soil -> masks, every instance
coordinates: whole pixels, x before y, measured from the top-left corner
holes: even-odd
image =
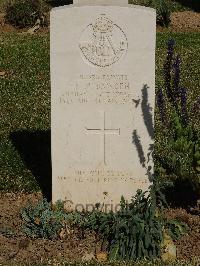
[[[0,207],[1,211],[0,218],[0,264],[7,261],[14,262],[14,261],[21,262],[36,262],[45,261],[53,259],[61,259],[63,258],[68,261],[81,261],[84,256],[88,254],[95,254],[96,249],[98,249],[98,244],[95,238],[95,236],[86,232],[84,237],[80,236],[78,232],[74,232],[68,236],[65,240],[57,240],[35,239],[27,238],[21,228],[23,223],[20,214],[21,209],[30,203],[34,204],[43,196],[39,193],[29,194],[20,193],[20,194],[8,193],[0,195]]]
[[[173,12],[171,15],[171,22],[169,28],[166,28],[158,26],[157,29],[157,30],[162,32],[166,31],[177,32],[200,32],[200,13],[195,12],[191,11],[186,11],[182,12]]]
[[[39,193],[30,194],[22,193],[4,193],[0,195],[0,207],[1,211],[0,218],[0,264],[7,261],[14,262],[32,262],[50,261],[54,259],[70,261],[81,261],[85,257],[93,256],[100,251],[100,242],[96,240],[95,235],[88,232],[85,233],[84,236],[80,236],[78,232],[71,232],[67,237],[62,240],[33,239],[26,237],[21,228],[23,223],[20,214],[21,209],[29,203],[34,204],[43,196]],[[175,217],[179,218],[189,226],[189,232],[176,242],[178,259],[190,259],[193,257],[200,257],[200,216],[189,214],[185,209],[171,209],[166,212],[166,216],[170,219]]]
[[[185,11],[181,12],[173,12],[171,15],[171,23],[169,27],[168,28],[160,27],[162,26],[157,26],[157,31],[162,32],[168,31],[173,32],[200,32],[200,13],[191,11]],[[18,29],[9,24],[5,23],[5,19],[4,18],[5,14],[4,13],[0,13],[0,33],[3,32],[25,32],[28,30],[26,29]],[[47,33],[49,32],[49,28],[48,27],[40,28],[37,32],[37,34]]]
[[[194,257],[200,257],[200,213],[198,210],[198,215],[193,215],[187,212],[185,209],[180,208],[178,209],[170,209],[166,211],[166,217],[169,219],[175,219],[173,218],[179,219],[179,220],[184,222],[189,227],[189,231],[177,241],[175,243],[177,247],[177,257],[180,259],[188,259]]]
[[[172,13],[171,18],[171,28],[175,31],[200,31],[200,13],[189,11],[185,11],[183,12],[176,12]]]

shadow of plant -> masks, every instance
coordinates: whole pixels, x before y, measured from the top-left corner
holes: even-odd
[[[134,130],[132,136],[132,143],[135,145],[140,163],[143,168],[146,168],[146,174],[151,182],[153,179],[153,174],[152,170],[153,170],[151,165],[149,165],[150,161],[153,161],[153,156],[154,144],[152,143],[149,144],[148,152],[145,156],[144,148],[141,142],[141,138],[138,133],[137,130]],[[154,140],[154,128],[153,121],[152,108],[149,103],[149,101],[148,90],[149,88],[146,83],[141,90],[142,94],[142,97],[141,104],[140,103],[140,101],[138,101],[136,107],[137,107],[141,105],[141,109],[143,120],[148,134],[152,141]]]
[[[148,102],[148,91],[149,87],[146,85],[144,85],[142,91],[142,99],[141,106],[143,118],[147,131],[152,140],[154,139],[154,128],[153,123],[152,108]]]

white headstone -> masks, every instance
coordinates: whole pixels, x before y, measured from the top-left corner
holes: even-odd
[[[52,154],[53,188],[53,202],[63,199],[70,208],[85,209],[97,203],[105,204],[103,210],[116,209],[122,195],[128,200],[134,195],[137,189],[147,189],[149,185],[148,175],[152,172],[153,164],[151,157],[153,142],[153,111],[154,107],[155,67],[155,39],[156,15],[153,9],[129,5],[123,6],[77,6],[72,5],[53,9],[51,13],[51,76],[52,98]]]

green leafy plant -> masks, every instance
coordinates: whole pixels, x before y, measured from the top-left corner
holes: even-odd
[[[51,207],[51,204],[46,201],[48,200],[44,199],[40,201],[35,205],[34,206],[30,205],[21,210],[21,216],[24,221],[23,230],[29,237],[36,238],[45,238],[54,239],[58,237],[58,234],[61,229],[63,225],[63,223],[66,217],[66,213],[65,213],[63,208],[63,204],[59,202],[54,206],[54,211]]]
[[[15,2],[8,5],[6,12],[6,20],[12,25],[21,28],[34,26],[38,18],[39,20],[43,15],[42,9],[41,2],[40,0],[20,0]]]
[[[192,108],[187,104],[187,90],[180,85],[180,57],[173,54],[175,42],[171,39],[168,43],[168,48],[167,57],[164,64],[164,89],[160,88],[157,93],[157,105],[159,109],[161,124],[160,129],[156,131],[155,152],[155,160],[158,171],[163,172],[168,177],[173,180],[188,180],[196,192],[200,194],[200,133],[190,117],[193,112],[198,113],[198,100]]]
[[[23,229],[26,234],[33,238],[48,238],[53,239],[57,238],[63,227],[66,223],[69,228],[76,228],[81,233],[91,231],[96,233],[96,235],[102,239],[102,244],[106,244],[106,250],[109,254],[110,261],[121,260],[136,260],[145,258],[148,259],[153,259],[160,256],[162,252],[162,247],[164,232],[167,230],[174,239],[178,239],[184,232],[184,224],[177,221],[166,221],[163,210],[167,204],[163,193],[163,189],[170,184],[154,180],[154,184],[151,185],[148,191],[138,190],[136,194],[129,204],[122,196],[119,210],[115,212],[111,211],[107,213],[100,210],[98,204],[92,212],[80,212],[76,211],[68,213],[64,212],[64,204],[61,202],[56,203],[51,209],[51,204],[44,199],[33,206],[28,206],[22,210],[22,218],[24,221]]]
[[[165,226],[168,233],[173,240],[177,240],[181,238],[183,235],[187,233],[189,229],[187,225],[188,224],[186,224],[178,219],[172,219],[174,220],[170,220],[166,221],[166,222]]]
[[[166,219],[163,211],[167,204],[163,192],[166,187],[173,184],[171,182],[164,183],[154,178],[154,184],[150,186],[149,191],[143,192],[139,189],[136,194],[132,199],[131,203],[128,204],[122,196],[119,211],[115,212],[104,213],[96,209],[90,213],[83,213],[73,212],[68,219],[72,221],[74,226],[79,226],[84,230],[91,230],[103,237],[103,243],[107,243],[107,250],[109,253],[109,258],[111,261],[122,260],[129,260],[154,259],[160,256],[163,251],[162,249],[164,241],[164,235],[168,234],[171,239],[176,240],[186,233],[188,229],[187,225],[180,221],[175,219],[171,220]]]
[[[164,219],[162,215],[162,208],[166,202],[165,203],[165,198],[160,189],[160,184],[150,186],[149,192],[143,192],[139,189],[129,205],[122,196],[120,204],[120,210],[116,212],[103,213],[97,209],[90,213],[72,213],[70,218],[74,223],[75,226],[77,224],[85,230],[93,230],[102,236],[104,244],[106,241],[110,260],[135,260],[145,258],[153,259],[161,255],[161,245],[163,238]]]
[[[157,11],[157,24],[161,25],[162,26],[168,27],[171,21],[170,17],[171,13],[171,12],[169,8],[168,3],[164,0],[153,0],[153,7],[154,5]]]
[[[174,113],[171,118],[171,124],[170,122],[171,130],[171,134],[164,140],[168,142],[164,142],[162,139],[162,150],[160,154],[160,161],[163,168],[166,169],[166,174],[172,178],[178,178],[184,180],[189,180],[195,190],[199,192],[200,186],[200,177],[199,173],[200,173],[199,169],[200,161],[200,148],[199,137],[197,133],[193,130],[192,126],[185,127],[181,122],[179,117]]]

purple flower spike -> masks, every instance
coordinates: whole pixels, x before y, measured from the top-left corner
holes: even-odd
[[[171,75],[172,65],[173,60],[174,50],[175,41],[173,40],[169,40],[167,44],[167,56],[166,60],[164,64],[164,76],[166,92],[168,99],[173,102],[174,101],[174,97],[173,92],[171,86],[171,81],[172,79]]]
[[[178,99],[180,96],[180,90],[179,86],[180,82],[180,64],[181,62],[179,54],[178,57],[177,55],[175,61],[173,65],[174,73],[173,83],[174,89],[174,94],[175,100],[179,100]]]
[[[181,112],[182,118],[184,123],[187,124],[188,122],[187,106],[187,90],[185,88],[181,88],[180,90],[181,98]]]
[[[160,115],[160,117],[163,123],[165,120],[165,101],[162,89],[161,87],[158,91],[157,96],[157,104],[159,109]]]
[[[168,55],[172,56],[174,51],[175,41],[173,39],[169,39],[171,40],[168,40],[167,44],[168,50]]]

